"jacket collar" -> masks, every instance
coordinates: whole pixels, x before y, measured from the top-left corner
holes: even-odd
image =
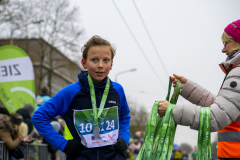
[[[79,83],[81,87],[81,91],[82,90],[87,93],[89,93],[90,92],[88,80],[86,74],[87,73],[89,72],[85,71],[81,71],[78,75]],[[103,91],[105,88],[107,80],[107,77],[105,77],[102,82],[98,84],[94,84],[94,87],[95,91]],[[112,83],[110,79],[110,88],[112,88]]]
[[[228,69],[231,64],[233,65],[232,68],[234,68],[238,66],[240,66],[240,54],[237,54],[235,57],[230,60],[223,62],[220,64],[219,65],[223,72],[226,74],[227,69]]]

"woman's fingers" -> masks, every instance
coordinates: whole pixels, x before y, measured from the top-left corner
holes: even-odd
[[[173,74],[174,77],[178,79],[180,79],[184,76],[178,76],[180,75]]]
[[[178,78],[184,85],[187,81],[187,78],[183,77],[185,76],[181,76],[174,74],[173,73],[174,77]]]
[[[158,108],[158,114],[162,116],[164,116],[168,107],[169,103],[168,101],[164,100],[162,101],[157,101],[155,102],[160,102]]]
[[[165,111],[164,113],[162,112],[163,113],[159,112],[157,113],[161,116],[164,116],[165,115]]]
[[[171,80],[173,84],[173,87],[175,87],[177,82],[180,80],[175,80],[175,77],[170,77]]]
[[[183,87],[187,81],[187,77],[186,79],[185,77],[174,74],[173,73],[174,78],[176,78],[180,80],[181,84],[181,88],[183,88]],[[177,86],[176,85],[177,80],[173,81],[173,83],[174,84],[173,87]]]
[[[162,100],[160,101],[154,101],[156,102],[162,102],[162,103],[166,101],[167,100]],[[160,104],[161,103],[159,103],[159,104]]]

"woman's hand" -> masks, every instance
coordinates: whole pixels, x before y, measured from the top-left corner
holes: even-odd
[[[30,134],[24,138],[23,141],[28,142],[29,143],[34,141],[36,139],[34,138],[29,138],[30,136]]]
[[[158,110],[158,114],[162,116],[164,116],[168,107],[169,104],[171,104],[167,101],[165,100],[163,101],[157,101],[155,102],[160,102],[159,105]]]
[[[177,82],[179,81],[177,80],[175,80],[175,78],[179,79],[181,83],[181,90],[187,81],[187,77],[186,79],[185,77],[174,74],[172,75],[175,77],[171,77],[170,75],[170,78],[173,84],[173,87],[175,87]]]

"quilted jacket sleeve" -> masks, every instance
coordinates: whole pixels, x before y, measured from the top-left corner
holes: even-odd
[[[176,123],[181,125],[188,126],[192,129],[198,130],[199,126],[199,121],[200,109],[201,105],[203,107],[210,106],[211,114],[211,130],[212,132],[221,130],[227,126],[238,118],[240,114],[240,74],[239,76],[240,70],[240,66],[232,70],[228,75],[217,97],[202,87],[190,80],[186,83],[182,90],[181,95],[194,104],[178,104],[174,107],[173,112],[174,119]],[[231,83],[237,84],[235,87]]]
[[[183,97],[192,103],[200,106],[207,107],[205,106],[210,106],[215,100],[217,96],[213,94],[209,91],[207,90],[203,87],[196,83],[189,79],[182,89],[181,94],[182,98]]]

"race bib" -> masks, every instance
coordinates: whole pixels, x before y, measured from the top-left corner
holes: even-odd
[[[110,145],[114,144],[117,140],[119,132],[118,112],[118,108],[119,107],[115,106],[114,107],[108,108],[103,109],[102,113],[98,119],[98,126],[100,129],[100,133],[99,137],[94,137],[93,133],[94,127],[94,121],[93,110],[74,110],[74,123],[79,135],[81,139],[82,144],[88,148],[100,147],[103,146]]]

